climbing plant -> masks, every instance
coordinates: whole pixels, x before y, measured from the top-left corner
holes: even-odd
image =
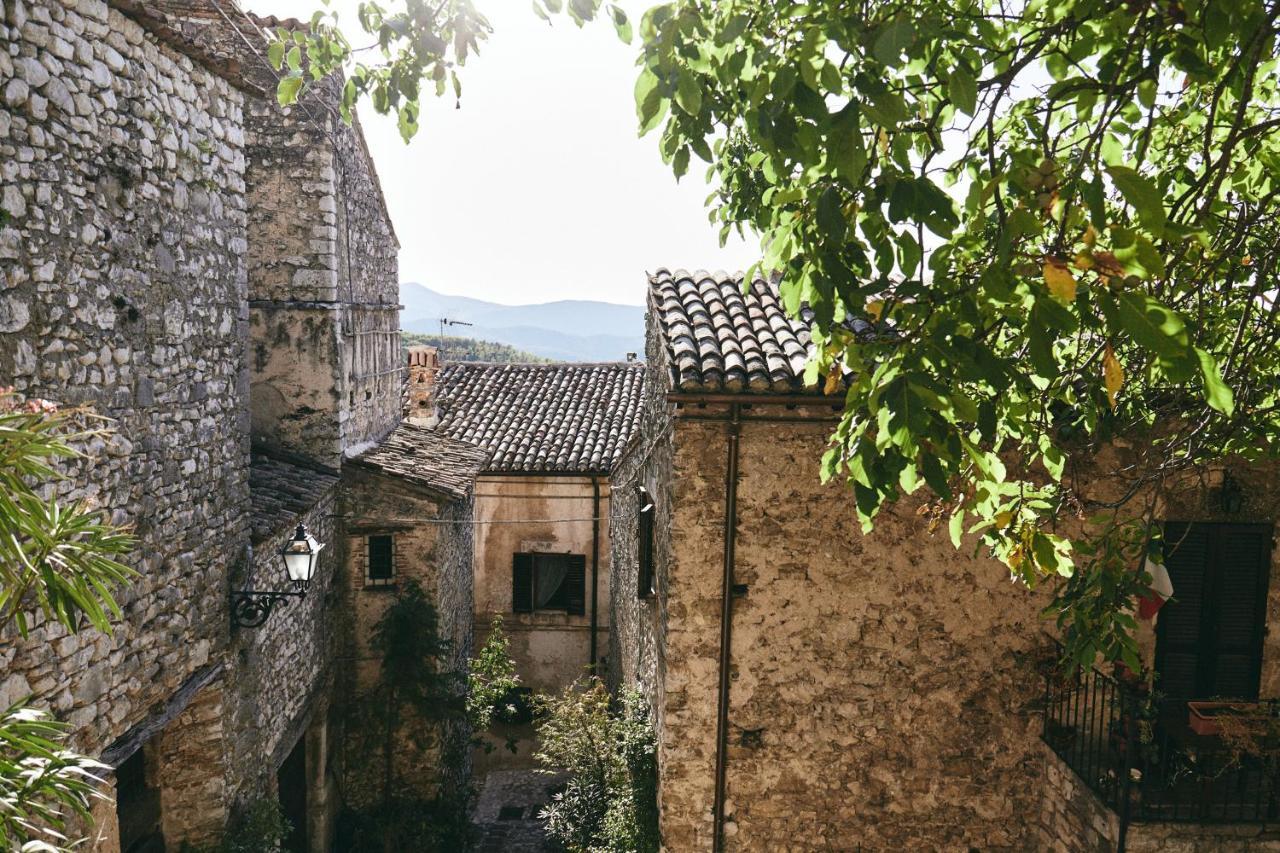
[[[1223,458],[1274,458],[1280,419],[1276,270],[1280,243],[1280,104],[1276,0],[1038,0],[1012,5],[985,0],[877,3],[676,0],[652,7],[639,23],[638,119],[678,178],[701,160],[715,188],[707,203],[724,236],[737,229],[762,236],[760,272],[776,275],[787,311],[811,321],[816,351],[805,378],[846,403],[820,471],[852,489],[860,525],[871,531],[880,512],[904,495],[922,491],[956,543],[975,538],[1028,587],[1053,581],[1052,614],[1064,630],[1068,657],[1083,664],[1099,654],[1137,665],[1129,604],[1149,582],[1144,559],[1161,555],[1156,509],[1170,484]],[[386,72],[399,81],[416,71],[388,47],[436,32],[408,4],[400,17],[380,19]],[[567,11],[579,23],[600,12],[599,0],[572,0]],[[1134,447],[1115,462],[1098,461],[1105,445]],[[403,112],[409,103],[386,96],[375,107]],[[559,0],[539,0],[538,13],[562,11]],[[1105,497],[1083,486],[1111,480]]]
[[[113,591],[134,574],[114,558],[132,548],[133,538],[107,521],[102,512],[83,502],[67,504],[52,497],[53,485],[64,476],[58,463],[84,458],[83,445],[110,437],[105,423],[82,410],[63,410],[44,400],[25,400],[10,389],[0,389],[0,633],[14,630],[26,637],[35,615],[75,632],[87,625],[108,632],[112,616],[120,616]],[[36,851],[68,851],[76,842],[66,835],[70,818],[87,819],[104,766],[67,748],[68,727],[43,710],[30,706],[27,697],[0,712],[0,848]]]
[[[428,595],[415,580],[401,579],[392,601],[374,626],[371,645],[379,665],[377,676],[345,705],[345,797],[352,806],[343,819],[341,850],[461,850],[470,843],[466,812],[468,797],[460,785],[439,784],[440,792],[432,797],[427,789],[438,783],[435,767],[444,766],[460,778],[466,761],[466,680],[462,673],[449,670],[445,664],[453,643],[440,636],[438,612]]]

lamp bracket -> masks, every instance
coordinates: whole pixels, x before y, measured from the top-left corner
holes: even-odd
[[[232,626],[250,628],[260,626],[266,622],[276,605],[289,602],[293,598],[305,597],[305,590],[285,591],[271,591],[243,590],[232,592],[231,616]]]

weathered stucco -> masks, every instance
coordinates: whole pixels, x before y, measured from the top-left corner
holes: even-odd
[[[557,692],[585,673],[591,662],[590,651],[594,504],[592,481],[590,476],[545,476],[520,477],[489,474],[478,478],[476,487],[475,620],[477,646],[482,643],[495,616],[502,616],[521,682],[538,691]],[[522,552],[574,553],[586,556],[585,613],[579,616],[558,612],[512,613],[512,555]],[[600,509],[597,585],[597,657],[607,658],[609,639],[610,560],[608,524],[610,493],[607,477],[599,477]]]

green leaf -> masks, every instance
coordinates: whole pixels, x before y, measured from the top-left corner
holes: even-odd
[[[1108,166],[1107,172],[1128,203],[1135,209],[1142,224],[1157,234],[1163,231],[1166,219],[1162,195],[1152,181],[1131,168],[1120,166]]]
[[[1113,227],[1111,231],[1115,259],[1120,262],[1126,273],[1145,279],[1162,278],[1165,273],[1165,265],[1163,257],[1155,246],[1145,235],[1131,229]]]
[[[288,66],[291,71],[300,71],[302,66],[301,57],[301,50],[299,46],[295,45],[288,50],[286,61]]]
[[[905,16],[900,16],[883,28],[877,38],[873,48],[873,54],[878,61],[887,66],[894,67],[899,63],[902,52],[914,41],[914,23]]]
[[[274,69],[280,70],[283,64],[285,48],[284,43],[280,41],[272,41],[268,47],[268,61]]]
[[[1229,416],[1234,413],[1234,403],[1232,390],[1224,382],[1215,359],[1206,351],[1197,347],[1195,351],[1199,364],[1207,402],[1210,407],[1223,414]]]
[[[630,44],[633,37],[633,31],[631,23],[625,11],[620,6],[614,5],[609,8],[618,37],[626,44]]]
[[[828,187],[822,194],[819,199],[816,212],[817,222],[824,234],[832,241],[838,243],[843,242],[847,233],[847,225],[842,208],[841,195],[835,187]]]
[[[698,83],[692,74],[682,67],[677,78],[676,103],[684,112],[691,116],[696,116],[701,112],[702,98],[701,91]]]
[[[1178,359],[1186,356],[1189,344],[1185,323],[1178,314],[1146,294],[1138,292],[1122,292],[1116,298],[1117,314],[1120,324],[1138,344],[1168,359]]]
[[[977,97],[977,86],[974,77],[962,66],[957,65],[951,72],[948,81],[947,94],[958,109],[971,117],[976,113]]]
[[[282,106],[287,106],[296,103],[301,88],[304,80],[299,76],[289,76],[281,79],[277,88],[277,97],[278,103]]]

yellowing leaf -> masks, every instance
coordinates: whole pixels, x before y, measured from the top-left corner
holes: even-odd
[[[1074,300],[1077,288],[1075,279],[1066,265],[1053,259],[1043,265],[1043,273],[1045,282],[1051,294],[1060,302],[1069,303]]]
[[[1087,251],[1076,254],[1073,262],[1076,267],[1083,271],[1091,269],[1094,265],[1094,261],[1091,253]]]
[[[836,364],[832,368],[827,376],[823,391],[824,395],[829,396],[836,394],[839,390],[842,378],[842,373],[840,365]]]
[[[1104,382],[1110,405],[1113,410],[1116,404],[1116,397],[1124,382],[1124,372],[1122,367],[1115,355],[1112,347],[1108,344],[1105,350],[1103,361],[1103,368]]]
[[[1082,240],[1086,246],[1091,248],[1096,244],[1097,233],[1091,223],[1086,228]]]
[[[884,306],[884,300],[875,299],[868,302],[865,307],[866,313],[875,321],[880,321]]]
[[[1001,528],[1007,527],[1013,519],[1013,515],[1012,512],[1006,511],[1002,511],[995,516],[996,525]]]

